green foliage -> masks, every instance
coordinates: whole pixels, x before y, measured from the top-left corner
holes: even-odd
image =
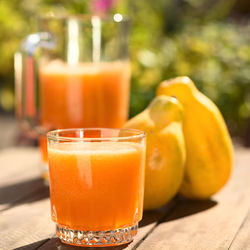
[[[135,85],[132,100],[132,112],[138,112],[144,108],[148,103],[160,81],[173,77],[184,75],[190,76],[196,84],[199,89],[216,103],[230,126],[232,132],[239,134],[242,129],[246,126],[246,121],[250,115],[250,34],[250,25],[240,26],[234,24],[214,23],[209,23],[201,26],[196,24],[188,25],[181,31],[167,37],[162,41],[162,46],[155,51],[143,48],[137,51],[137,56],[138,60],[133,63],[134,73],[133,84]],[[139,105],[135,99],[138,97],[144,96]],[[145,91],[147,94],[148,99],[144,97]]]
[[[131,47],[133,70],[131,105],[131,117],[145,108],[155,94],[155,90],[158,84],[163,80],[173,77],[184,75],[190,76],[200,90],[215,102],[218,106],[227,122],[232,134],[244,136],[249,129],[250,111],[250,23],[246,22],[240,24],[233,20],[226,20],[235,2],[234,0],[222,1],[202,1],[198,0],[178,1],[158,1],[157,10],[150,8],[150,1],[141,2],[136,0],[137,5],[135,9],[135,1],[130,0],[128,6],[129,12],[136,22],[132,30]]]
[[[130,112],[131,117],[143,110],[154,96],[156,87],[162,80],[181,75],[188,75],[193,79],[199,89],[216,103],[224,116],[233,134],[242,135],[247,129],[247,123],[250,119],[250,23],[239,24],[234,20],[229,21],[228,17],[236,1],[232,0],[209,1],[205,0],[156,0],[152,3],[152,0],[137,1],[133,0],[117,0],[113,12],[119,11],[131,17],[132,23],[130,42],[132,69],[131,107]],[[13,104],[13,97],[11,104],[10,92],[13,96],[13,53],[18,49],[18,45],[23,37],[34,29],[34,15],[52,11],[58,13],[85,13],[90,11],[89,0],[35,0],[31,1],[25,0],[20,1],[16,0],[1,0],[0,5],[0,77],[2,90],[0,94],[0,100],[4,92],[9,104],[4,108],[11,108]],[[3,106],[4,101],[0,101]]]

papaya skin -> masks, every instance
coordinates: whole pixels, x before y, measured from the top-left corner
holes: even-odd
[[[207,199],[217,192],[225,185],[229,178],[232,170],[233,160],[233,145],[224,120],[219,110],[214,103],[197,89],[191,79],[187,77],[178,77],[161,83],[157,90],[157,95],[175,96],[183,105],[183,130],[186,147],[187,158],[186,159],[184,179],[180,189],[180,193],[187,198],[200,199]]]
[[[181,104],[174,98],[163,96],[159,96],[152,101],[148,108],[141,113],[134,117],[125,124],[124,128],[133,128],[145,131],[147,135],[146,156],[145,179],[144,204],[144,210],[151,210],[156,209],[162,206],[174,197],[178,191],[182,182],[184,173],[185,151],[184,139],[182,131],[182,121],[183,117]]]

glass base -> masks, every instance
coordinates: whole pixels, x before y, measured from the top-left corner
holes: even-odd
[[[130,227],[117,229],[116,230],[102,231],[89,231],[73,230],[63,226],[57,224],[56,229],[56,233],[62,242],[67,244],[80,246],[95,247],[112,246],[124,244],[131,242],[137,233],[138,228],[138,224],[136,224]]]

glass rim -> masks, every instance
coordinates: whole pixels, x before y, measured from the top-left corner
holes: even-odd
[[[136,129],[126,128],[120,128],[122,129],[114,128],[70,128],[68,129],[58,129],[47,132],[46,137],[51,140],[62,141],[81,142],[102,141],[118,141],[136,139],[141,139],[145,138],[146,134],[144,131]],[[88,138],[80,137],[64,136],[58,135],[58,133],[63,132],[85,131],[94,131],[96,130],[100,130],[100,131],[104,130],[109,131],[128,131],[126,132],[136,133],[133,135],[124,136],[120,137],[118,136],[102,137],[94,137]]]
[[[70,19],[76,19],[79,21],[86,21],[90,22],[94,19],[92,18],[96,18],[103,22],[125,23],[126,23],[130,21],[130,18],[127,16],[120,13],[111,14],[103,17],[102,16],[87,14],[59,14],[51,13],[49,14],[44,14],[38,15],[37,19],[40,21],[42,20],[46,21],[55,20],[62,21],[66,21]],[[115,16],[118,15],[122,18],[118,20],[115,20]]]

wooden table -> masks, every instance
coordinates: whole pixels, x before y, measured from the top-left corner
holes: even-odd
[[[223,190],[209,200],[203,201],[192,201],[177,197],[170,203],[158,211],[144,213],[144,217],[140,225],[138,234],[132,243],[124,246],[109,248],[107,249],[136,249],[140,250],[163,249],[180,250],[193,249],[197,250],[204,249],[208,250],[221,249],[239,249],[241,250],[250,249],[250,151],[242,148],[237,148],[235,156],[235,167],[231,178],[229,182]],[[49,192],[47,187],[43,185],[43,181],[40,177],[39,166],[39,155],[36,149],[32,148],[11,148],[0,151],[0,166],[1,170],[0,179],[0,249],[37,249],[41,250],[50,249],[66,250],[69,249],[87,249],[68,246],[63,244],[54,236],[55,226],[50,219]]]

